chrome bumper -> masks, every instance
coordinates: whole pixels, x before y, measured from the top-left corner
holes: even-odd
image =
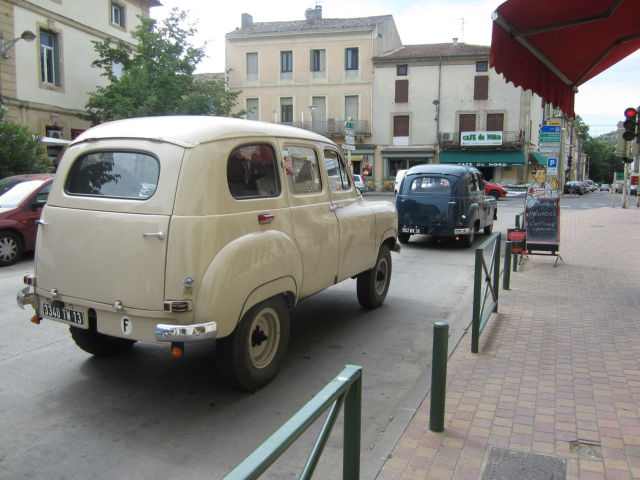
[[[186,342],[213,339],[217,336],[217,324],[214,322],[190,325],[176,325],[160,324],[156,325],[154,333],[156,341],[161,342]]]
[[[23,309],[28,305],[35,307],[37,301],[35,293],[31,291],[31,287],[25,287],[18,291],[16,300],[18,305]]]

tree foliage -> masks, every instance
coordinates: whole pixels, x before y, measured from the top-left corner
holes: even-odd
[[[189,114],[202,115],[210,114],[229,115],[240,92],[229,92],[222,81],[195,81],[193,72],[204,56],[204,49],[194,47],[189,40],[196,31],[193,25],[183,26],[187,13],[174,8],[169,17],[160,24],[155,19],[140,17],[140,24],[132,31],[132,35],[137,41],[137,49],[133,49],[126,43],[108,38],[101,42],[93,42],[99,58],[91,65],[102,70],[102,75],[108,79],[108,84],[90,93],[84,118],[95,124],[108,120],[145,116]]]
[[[4,119],[4,111],[0,108],[0,178],[18,174],[51,172],[53,169],[51,162],[47,159],[45,149],[41,143],[39,138],[29,133],[26,128]]]

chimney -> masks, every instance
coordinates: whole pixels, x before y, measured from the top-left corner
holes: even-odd
[[[251,15],[247,13],[242,13],[241,16],[241,27],[244,29],[253,26],[253,19]]]
[[[458,43],[458,37],[453,37],[453,45],[457,45]]]
[[[314,24],[317,18],[317,12],[314,8],[309,8],[305,10],[305,17],[306,23],[313,24]]]

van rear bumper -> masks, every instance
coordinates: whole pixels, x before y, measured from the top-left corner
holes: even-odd
[[[185,342],[207,340],[216,338],[217,334],[217,325],[215,321],[206,323],[189,325],[178,325],[160,324],[156,325],[154,333],[156,341],[161,342]]]

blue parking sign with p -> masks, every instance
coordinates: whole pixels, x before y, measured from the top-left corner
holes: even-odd
[[[551,168],[552,169],[557,168],[557,164],[558,160],[557,158],[548,158],[547,161],[547,168]]]

